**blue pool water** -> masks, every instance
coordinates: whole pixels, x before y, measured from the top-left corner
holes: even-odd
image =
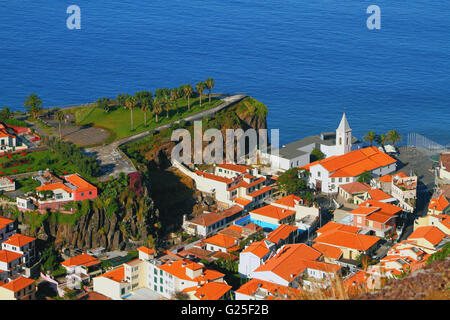
[[[367,1],[363,0],[332,1],[280,0],[263,1],[249,0],[208,1],[194,0],[147,1],[129,0],[37,0],[10,1],[0,0],[0,105],[21,108],[25,97],[32,92],[41,96],[46,107],[90,102],[105,96],[114,97],[119,93],[131,93],[145,89],[153,91],[159,87],[172,87],[187,83],[193,84],[208,77],[215,78],[215,91],[225,93],[244,92],[267,104],[269,108],[268,127],[280,129],[280,141],[284,143],[312,134],[335,129],[345,107],[355,135],[361,137],[369,128],[381,133],[394,128],[405,134],[412,131],[421,133],[442,144],[450,143],[450,1],[412,0],[408,1],[388,0]],[[81,8],[82,30],[66,29],[66,7],[75,3]],[[366,7],[376,3],[381,9],[381,30],[371,31],[366,28]]]

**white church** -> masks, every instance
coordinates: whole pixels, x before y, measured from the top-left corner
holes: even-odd
[[[269,150],[265,153],[260,152],[261,159],[267,161],[273,169],[286,170],[295,167],[300,167],[310,163],[310,154],[315,148],[319,149],[326,157],[342,155],[361,148],[362,144],[359,140],[352,135],[352,130],[348,122],[345,112],[344,112],[339,125],[335,132],[325,132],[318,135],[307,137],[284,145],[273,153]]]

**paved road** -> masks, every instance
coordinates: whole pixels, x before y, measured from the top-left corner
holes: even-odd
[[[122,171],[126,174],[137,171],[130,160],[125,157],[119,150],[119,146],[141,139],[149,135],[149,130],[141,133],[125,138],[116,141],[108,145],[85,149],[85,152],[90,155],[96,156],[100,163],[102,175],[99,179],[101,181],[106,181],[110,176],[117,177]],[[187,121],[194,121],[216,113],[245,98],[245,93],[224,98],[222,103],[215,107],[184,118],[182,120]],[[181,120],[177,120],[151,129],[157,131],[172,127],[171,124],[180,122]]]

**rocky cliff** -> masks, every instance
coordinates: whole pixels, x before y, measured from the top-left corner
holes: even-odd
[[[109,250],[130,248],[158,238],[158,229],[157,224],[159,213],[149,195],[148,188],[144,183],[137,192],[131,188],[126,188],[118,193],[117,204],[111,208],[108,204],[108,200],[97,199],[91,202],[86,202],[78,208],[73,215],[69,215],[61,213],[47,213],[43,214],[30,212],[24,213],[12,208],[2,208],[2,215],[16,220],[20,226],[22,233],[46,241],[52,241],[58,249],[63,247],[85,249],[103,247]]]

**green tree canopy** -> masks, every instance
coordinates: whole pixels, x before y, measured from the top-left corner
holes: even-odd
[[[293,194],[298,195],[300,194],[307,189],[307,186],[306,181],[298,177],[298,168],[291,168],[283,173],[283,174],[279,176],[277,183],[278,187],[283,191],[289,194]]]

